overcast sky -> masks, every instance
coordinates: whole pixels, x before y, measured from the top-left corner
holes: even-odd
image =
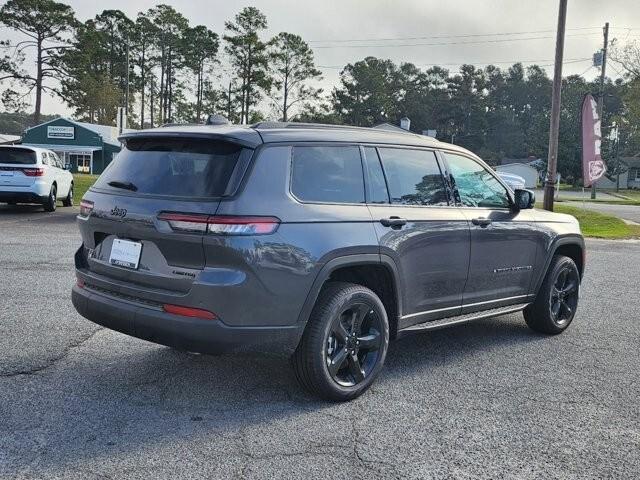
[[[347,0],[304,1],[256,0],[251,3],[215,0],[166,0],[161,2],[149,0],[106,0],[99,2],[83,0],[65,0],[74,8],[79,19],[85,20],[96,15],[99,9],[120,9],[133,19],[139,11],[144,11],[160,3],[170,4],[187,17],[193,25],[202,24],[220,34],[224,31],[224,22],[231,19],[242,7],[253,5],[267,15],[269,26],[264,38],[283,31],[299,34],[314,47],[316,62],[325,74],[321,85],[328,91],[338,83],[340,67],[370,55],[423,66],[438,64],[455,71],[461,63],[470,63],[481,66],[492,63],[504,68],[517,61],[545,65],[551,76],[554,53],[558,0],[492,0],[488,1],[468,0],[369,0],[365,1]],[[583,74],[590,79],[599,73],[591,66],[591,55],[602,46],[602,27],[608,20],[611,29],[609,37],[621,40],[640,39],[640,0],[569,0],[563,74]],[[59,100],[48,97],[44,99],[44,114],[71,114]],[[19,35],[2,28],[0,38],[19,39]],[[618,78],[618,73],[611,67],[607,75]]]

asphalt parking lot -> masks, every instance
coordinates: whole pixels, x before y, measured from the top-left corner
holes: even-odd
[[[79,243],[72,209],[59,208],[55,214],[45,214],[32,207],[0,208],[0,477],[5,478],[310,478],[639,478],[640,468],[640,242],[588,241],[588,266],[579,311],[574,323],[562,336],[548,337],[529,332],[520,314],[480,321],[474,324],[404,338],[392,344],[383,375],[366,395],[346,405],[320,402],[299,390],[287,361],[277,359],[201,356],[181,353],[97,327],[75,313],[68,294],[74,281],[72,256]]]

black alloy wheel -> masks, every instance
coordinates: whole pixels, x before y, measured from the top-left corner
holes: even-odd
[[[574,318],[578,307],[580,283],[581,279],[579,271],[573,259],[562,255],[554,255],[541,286],[533,303],[526,307],[523,313],[527,325],[532,329],[538,332],[550,334],[557,334],[563,332],[570,324]]]
[[[569,265],[566,265],[557,273],[556,280],[551,289],[549,300],[549,307],[553,318],[556,324],[560,327],[568,323],[572,320],[577,308],[579,292],[579,284],[580,280],[577,270]]]
[[[334,319],[327,339],[326,358],[327,369],[332,379],[341,386],[352,387],[361,382],[371,373],[378,361],[382,339],[382,322],[378,315],[370,304],[362,302],[350,305]]]
[[[369,388],[383,368],[389,342],[389,324],[385,308],[379,297],[370,289],[362,285],[345,282],[330,282],[324,286],[317,300],[306,326],[304,334],[292,358],[292,362],[296,376],[301,384],[309,391],[325,399],[336,401],[347,401],[356,398]]]

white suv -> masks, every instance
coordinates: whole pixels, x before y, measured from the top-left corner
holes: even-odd
[[[49,150],[33,147],[12,145],[10,146],[0,146],[0,202],[5,202],[10,204],[23,203],[38,203],[43,205],[45,210],[50,212],[55,211],[57,198],[62,198],[63,206],[73,206],[73,176],[55,153]]]

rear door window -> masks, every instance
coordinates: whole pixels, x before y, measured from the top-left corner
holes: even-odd
[[[126,185],[125,189],[141,194],[188,197],[218,197],[224,195],[243,148],[233,143],[196,138],[131,138],[126,141],[126,146],[98,179],[95,186],[102,189],[118,189],[117,185]]]
[[[385,173],[391,199],[391,203],[406,205],[430,205],[439,206],[448,205],[447,194],[443,177],[434,152],[422,150],[394,148],[378,148],[381,158]]]
[[[363,171],[359,147],[355,146],[294,146],[293,151],[292,180],[291,191],[301,201],[328,203],[365,203]]]
[[[365,158],[365,166],[367,190],[367,203],[389,203],[389,198],[385,179],[378,155],[374,147],[364,147]]]

